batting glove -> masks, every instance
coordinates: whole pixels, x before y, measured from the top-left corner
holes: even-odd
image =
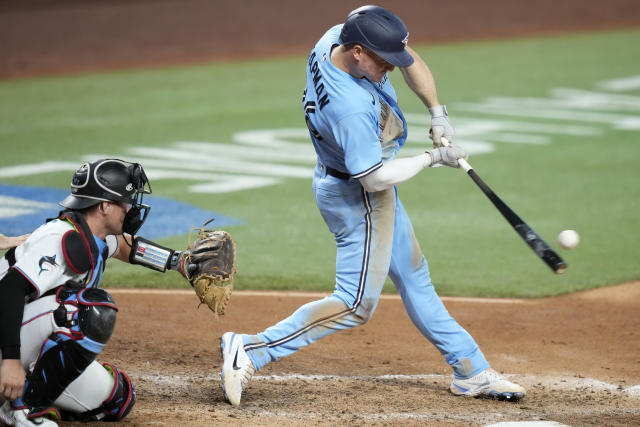
[[[426,151],[427,155],[428,153],[431,158],[430,166],[444,165],[449,166],[455,168],[459,168],[460,166],[457,159],[467,159],[468,155],[462,148],[455,146],[450,146],[448,147],[441,147]]]
[[[449,123],[448,113],[445,105],[440,105],[429,108],[431,116],[431,127],[429,132],[429,136],[432,140],[435,148],[443,147],[444,146],[441,140],[443,136],[449,141],[453,141],[454,130],[450,122]]]

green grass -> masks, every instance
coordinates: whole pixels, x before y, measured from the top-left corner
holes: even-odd
[[[564,228],[579,230],[582,242],[573,252],[559,251],[571,265],[565,275],[555,276],[520,239],[476,186],[460,171],[449,169],[428,170],[399,187],[401,196],[430,265],[433,282],[442,295],[529,297],[552,295],[640,279],[639,254],[640,175],[634,163],[640,158],[639,132],[608,128],[605,138],[554,135],[550,145],[496,144],[496,152],[470,159],[481,178],[556,249],[555,235]],[[231,142],[233,133],[243,130],[305,127],[300,113],[306,58],[298,57],[269,61],[252,61],[150,70],[123,71],[79,76],[0,81],[0,167],[47,160],[79,161],[82,153],[122,154],[131,146],[168,146],[177,141]],[[638,74],[640,32],[632,30],[513,40],[417,46],[436,77],[441,102],[447,102],[454,125],[457,115],[455,102],[476,102],[490,96],[546,97],[553,87],[592,89],[596,81]],[[287,179],[280,185],[228,194],[198,194],[186,192],[187,180],[164,180],[153,183],[154,193],[245,220],[246,224],[227,228],[238,240],[238,289],[290,289],[330,291],[333,287],[335,252],[332,238],[315,207],[308,179]],[[113,261],[109,264],[104,286],[187,287],[173,272],[164,275]],[[30,177],[2,179],[2,183],[67,188],[70,173],[51,173]],[[401,81],[398,71],[391,74],[405,113],[420,113],[426,110]],[[159,243],[182,249],[187,235],[162,239]],[[388,282],[384,291],[394,290]]]

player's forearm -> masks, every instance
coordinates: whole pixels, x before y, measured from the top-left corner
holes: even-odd
[[[24,308],[25,296],[32,289],[30,284],[16,269],[10,269],[0,282],[0,347],[3,359],[20,359],[20,330]]]
[[[118,249],[113,256],[121,261],[129,263],[130,254],[132,241],[132,237],[128,234],[122,235],[117,235],[118,243]]]
[[[424,153],[413,157],[396,159],[386,162],[379,168],[373,172],[361,178],[360,181],[364,188],[368,192],[375,192],[385,190],[410,179],[422,170],[431,164],[431,157]]]
[[[180,268],[179,262],[182,252],[171,249],[160,245],[154,242],[138,236],[131,237],[130,235],[125,233],[124,235],[118,235],[118,249],[113,256],[122,261],[133,264],[137,264],[159,271],[164,272],[166,269],[177,270],[184,275],[184,272]]]
[[[435,81],[431,72],[427,65],[413,49],[406,47],[407,51],[411,54],[414,59],[414,63],[410,67],[400,68],[400,70],[407,84],[410,88],[421,100],[428,109],[439,104]]]

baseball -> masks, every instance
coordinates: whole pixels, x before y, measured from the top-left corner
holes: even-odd
[[[574,230],[564,230],[558,234],[558,241],[564,249],[572,249],[578,245],[580,238],[578,233]]]

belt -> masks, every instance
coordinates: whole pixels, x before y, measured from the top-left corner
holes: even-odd
[[[352,177],[348,174],[340,171],[327,166],[325,166],[327,173],[328,174],[336,178],[346,180],[350,179]]]

